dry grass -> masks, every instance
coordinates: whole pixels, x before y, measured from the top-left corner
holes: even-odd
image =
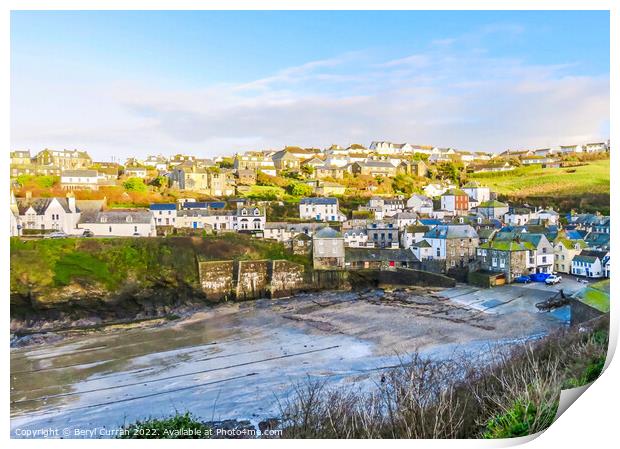
[[[554,420],[561,389],[575,386],[594,379],[584,375],[605,358],[607,346],[607,321],[597,323],[597,328],[584,333],[573,330],[560,332],[535,343],[526,344],[507,350],[495,350],[484,360],[465,359],[442,361],[434,361],[414,355],[395,369],[383,372],[373,388],[364,390],[327,388],[326,384],[310,381],[298,386],[293,397],[281,405],[285,438],[493,438],[521,436],[546,429]]]

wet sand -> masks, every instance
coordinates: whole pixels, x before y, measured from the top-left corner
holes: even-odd
[[[539,313],[533,305],[549,295],[543,290],[513,288],[509,290],[478,290],[461,286],[440,292],[421,289],[382,296],[382,292],[327,292],[276,300],[264,300],[222,305],[166,326],[93,333],[68,338],[57,343],[11,350],[11,428],[13,437],[25,437],[28,430],[55,428],[61,437],[76,437],[75,431],[87,429],[95,431],[82,437],[107,437],[107,431],[137,420],[188,411],[205,420],[248,419],[255,421],[279,415],[280,404],[293,393],[294,386],[310,379],[326,381],[332,385],[369,386],[378,380],[380,368],[398,363],[399,358],[415,351],[438,358],[470,353],[474,356],[494,345],[538,337],[564,325],[562,311],[553,314]]]

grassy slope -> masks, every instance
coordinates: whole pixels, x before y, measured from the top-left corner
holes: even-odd
[[[168,238],[61,239],[50,239],[23,241],[16,238],[11,238],[11,292],[25,294],[33,290],[46,293],[73,283],[95,286],[113,292],[128,282],[134,282],[147,288],[159,282],[197,284],[198,278],[196,259],[205,260],[276,259],[285,259],[309,265],[308,257],[290,255],[281,244],[252,239],[248,236],[236,234],[201,238],[178,237]]]
[[[497,174],[493,173],[469,175],[469,177],[487,185],[500,194],[513,195],[522,197],[533,196],[572,196],[584,194],[609,194],[610,187],[610,166],[609,159],[590,162],[583,166],[568,168],[552,168],[544,169],[539,165],[527,167],[521,167],[513,171]]]

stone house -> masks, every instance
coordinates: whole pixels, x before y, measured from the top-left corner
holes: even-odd
[[[532,260],[532,256],[535,252],[535,247],[531,242],[515,240],[508,241],[491,241],[480,245],[476,251],[477,259],[480,263],[480,267],[484,270],[494,272],[501,272],[505,274],[507,284],[511,283],[518,277],[522,275],[531,273],[533,267]]]
[[[101,187],[106,186],[111,186],[115,185],[115,181],[108,179],[105,175],[101,174],[96,170],[89,170],[84,169],[80,170],[63,170],[61,173],[60,185],[63,190],[97,190]]]
[[[302,233],[312,237],[314,233],[326,226],[325,224],[313,222],[309,223],[299,223],[277,222],[266,222],[263,234],[264,238],[275,240],[281,242],[288,242],[297,234]]]
[[[304,233],[300,233],[295,235],[289,240],[287,244],[289,248],[294,254],[301,255],[306,255],[311,253],[312,249],[313,239],[308,235]]]
[[[397,268],[414,268],[418,266],[419,262],[412,251],[403,249],[384,249],[362,248],[346,248],[345,253],[345,265],[347,270],[371,269],[378,270],[393,270]]]
[[[331,178],[338,179],[344,179],[344,173],[346,169],[340,166],[332,165],[322,165],[314,167],[314,177],[317,179]]]
[[[314,234],[313,239],[312,251],[313,255],[313,266],[315,270],[335,270],[344,269],[345,265],[345,255],[344,238],[340,232],[330,227],[325,227]]]
[[[395,222],[391,220],[385,220],[383,221],[375,221],[367,224],[366,229],[368,243],[372,243],[375,248],[399,248],[399,230]]]
[[[385,161],[368,160],[364,162],[355,162],[350,165],[351,172],[355,175],[377,176],[390,177],[394,177],[397,173],[397,168],[392,163]]]
[[[475,230],[472,226],[465,224],[449,224],[451,225],[440,224],[431,229],[424,234],[424,239],[428,241],[432,248],[432,253],[431,260],[437,260],[442,261],[446,269],[457,267],[465,267],[468,263],[473,262],[476,258],[476,249],[479,244],[479,238]]]
[[[92,160],[86,151],[72,150],[54,150],[44,149],[35,156],[35,164],[42,166],[52,166],[57,167],[62,170],[88,169],[92,164]]]

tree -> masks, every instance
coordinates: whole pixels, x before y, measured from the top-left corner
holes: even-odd
[[[123,184],[123,186],[127,191],[138,192],[142,193],[147,191],[147,187],[144,183],[144,181],[140,178],[135,177],[131,177],[126,180]]]
[[[311,186],[301,183],[291,183],[287,189],[287,190],[290,195],[297,196],[310,196],[313,192],[313,190]]]
[[[219,162],[217,162],[217,165],[221,168],[227,169],[231,169],[234,168],[234,162],[233,158],[227,157],[225,158],[224,158]]]
[[[314,172],[314,167],[310,165],[305,164],[300,167],[302,173],[303,173],[308,176],[312,175]]]

